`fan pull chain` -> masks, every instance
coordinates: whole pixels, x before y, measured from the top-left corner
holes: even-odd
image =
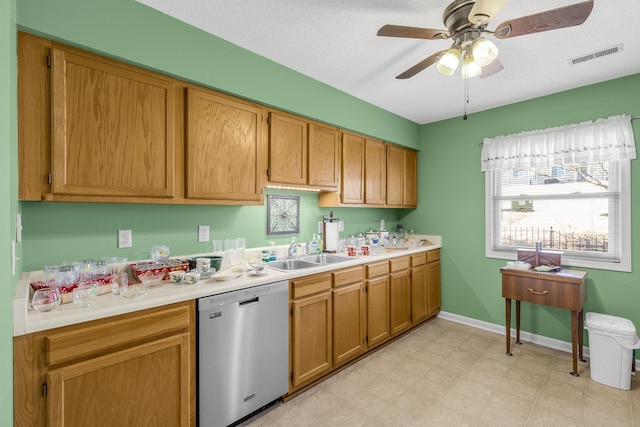
[[[466,79],[465,80],[465,94],[464,113],[463,120],[467,120],[468,119],[467,112],[467,105],[469,102],[469,78],[468,78]]]

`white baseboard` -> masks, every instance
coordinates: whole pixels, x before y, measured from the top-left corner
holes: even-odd
[[[484,330],[497,333],[501,335],[505,335],[505,327],[502,325],[498,325],[459,315],[441,311],[437,317]],[[563,351],[568,353],[572,353],[572,348],[571,343],[539,335],[524,331],[520,331],[520,336],[522,340],[557,350]],[[589,348],[584,346],[583,353],[585,358],[589,358]],[[512,327],[511,332],[512,337],[516,337],[516,330]],[[635,359],[636,366],[640,366],[640,359]]]

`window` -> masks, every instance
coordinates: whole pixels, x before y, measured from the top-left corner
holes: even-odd
[[[542,242],[543,249],[562,251],[563,265],[630,271],[630,201],[629,160],[579,164],[567,166],[561,165],[515,170],[511,169],[486,172],[487,242],[486,252],[488,257],[515,259],[517,248],[534,248],[537,241]]]
[[[617,116],[606,119],[501,137],[484,139],[482,154],[482,169],[485,173],[486,233],[486,253],[488,257],[515,259],[518,248],[533,248],[537,242],[542,242],[543,249],[563,251],[562,265],[596,268],[631,272],[631,215],[630,160],[636,159],[635,142],[629,116]]]

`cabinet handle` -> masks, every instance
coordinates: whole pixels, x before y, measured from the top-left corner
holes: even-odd
[[[548,290],[542,291],[535,291],[534,289],[530,288],[528,288],[529,292],[535,295],[543,295],[543,296],[549,293],[549,291]]]

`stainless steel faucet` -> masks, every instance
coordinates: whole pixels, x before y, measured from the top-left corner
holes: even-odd
[[[294,237],[288,249],[288,256],[291,257],[296,257],[298,248],[300,245],[297,241],[295,237]]]

